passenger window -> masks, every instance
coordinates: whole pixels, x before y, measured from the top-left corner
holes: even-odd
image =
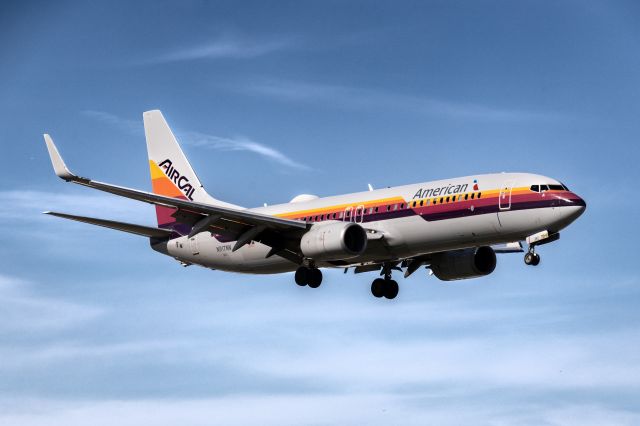
[[[436,205],[437,203],[437,199],[433,199],[433,204]]]
[[[400,205],[400,209],[404,209],[404,203],[401,203]]]
[[[424,203],[424,200],[421,200],[420,203],[421,208],[422,207]]]
[[[472,193],[470,198],[473,200],[475,195],[475,193]]]
[[[465,193],[464,198],[465,201],[468,200],[468,194],[466,194]]]
[[[378,207],[375,207],[374,211],[377,213],[378,211]]]
[[[333,219],[336,219],[336,213],[333,213]]]
[[[387,205],[387,211],[390,211],[391,207],[390,205]]]
[[[443,202],[443,197],[441,197],[439,201],[441,205]]]
[[[450,199],[450,197],[446,197],[446,202],[448,203]]]
[[[481,191],[480,193],[479,191],[478,196],[477,198],[480,199],[481,197]]]
[[[418,202],[414,201],[413,202],[413,207],[416,207],[416,203]]]
[[[427,207],[430,203],[430,201],[428,198],[426,201],[426,202]]]

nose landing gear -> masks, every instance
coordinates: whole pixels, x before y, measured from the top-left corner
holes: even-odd
[[[530,247],[528,252],[525,254],[524,259],[525,264],[528,265],[537,266],[540,262],[540,256],[536,253],[535,252],[534,247]]]

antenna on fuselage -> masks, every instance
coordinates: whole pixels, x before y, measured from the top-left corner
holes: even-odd
[[[370,183],[369,182],[368,187],[369,191],[373,191],[374,189]]]

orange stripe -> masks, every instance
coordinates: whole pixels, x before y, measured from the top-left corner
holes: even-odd
[[[185,195],[177,188],[173,182],[166,177],[160,177],[152,180],[153,193],[160,195],[172,197],[177,197]]]

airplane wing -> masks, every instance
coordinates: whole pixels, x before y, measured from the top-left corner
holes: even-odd
[[[155,205],[176,208],[173,216],[192,225],[189,237],[206,230],[216,233],[237,242],[233,249],[235,251],[252,240],[259,241],[271,247],[272,251],[269,255],[284,255],[290,258],[295,254],[295,259],[299,262],[299,238],[308,230],[308,225],[302,221],[286,219],[245,210],[236,209],[165,196],[97,181],[76,175],[69,170],[50,136],[45,133],[44,138],[56,175],[63,180],[106,192]]]
[[[246,210],[239,210],[159,195],[148,192],[105,183],[78,176],[74,174],[68,169],[50,136],[46,133],[44,136],[49,153],[56,175],[64,180],[124,197],[157,205],[176,208],[183,211],[195,213],[205,216],[214,216],[246,225],[257,226],[263,226],[269,229],[301,231],[306,231],[307,224],[301,221],[279,218],[274,216],[257,213]]]
[[[62,213],[47,211],[44,214],[95,225],[126,232],[151,238],[165,238],[170,236],[173,232],[170,230],[127,223],[89,217],[73,215]]]

